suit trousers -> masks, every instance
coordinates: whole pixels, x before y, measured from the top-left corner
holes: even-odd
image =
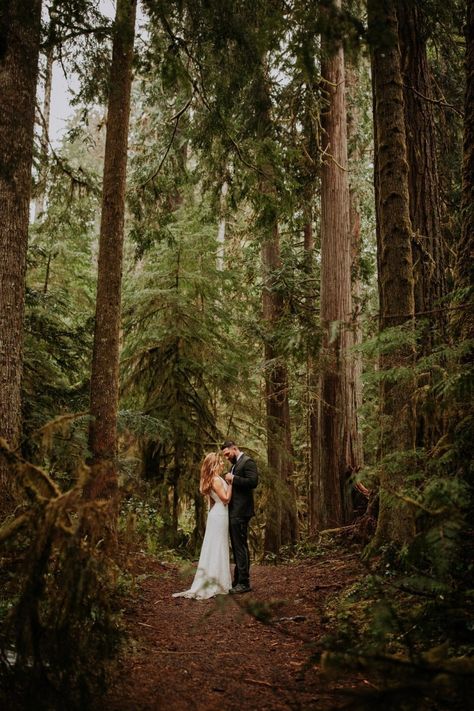
[[[248,532],[249,518],[245,517],[230,518],[229,526],[232,550],[235,564],[233,579],[233,586],[240,584],[249,586],[250,555],[247,538]]]

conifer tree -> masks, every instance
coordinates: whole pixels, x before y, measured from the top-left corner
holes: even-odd
[[[265,201],[261,207],[260,219],[262,226],[261,246],[263,278],[262,313],[265,326],[264,341],[265,367],[265,394],[267,425],[267,456],[270,473],[273,479],[267,513],[264,548],[268,552],[278,553],[281,545],[295,542],[297,537],[296,503],[292,480],[293,472],[293,456],[291,438],[288,373],[285,361],[277,346],[279,323],[283,315],[284,307],[283,294],[277,283],[277,274],[281,266],[278,213],[275,207],[275,187],[272,178],[275,167],[264,157],[261,164],[260,196]],[[271,136],[271,101],[268,88],[268,80],[263,66],[255,81],[257,139],[262,146]]]
[[[351,364],[350,348],[353,342],[352,329],[351,264],[350,198],[347,171],[347,134],[345,88],[344,50],[339,42],[335,48],[323,41],[323,61],[321,71],[329,102],[322,116],[323,140],[323,163],[321,175],[321,315],[323,338],[320,360],[321,366],[318,425],[318,460],[319,468],[317,480],[318,522],[320,528],[342,525],[350,521],[352,514],[351,489],[350,477],[360,464],[356,460],[358,451],[356,418],[353,382],[354,369]],[[339,9],[341,2],[334,4]]]
[[[474,275],[474,130],[474,2],[468,0],[465,26],[466,48],[465,62],[466,84],[464,107],[464,127],[462,177],[462,226],[460,243],[457,252],[456,275],[456,287],[461,290],[461,300],[466,302],[462,306],[460,315],[455,315],[454,320],[457,333],[464,338],[472,337],[474,330],[474,318],[472,312],[472,306]]]
[[[362,312],[363,290],[361,269],[362,249],[361,200],[359,193],[359,186],[351,168],[362,163],[363,159],[363,150],[359,135],[362,130],[362,112],[358,104],[358,89],[362,82],[360,75],[367,60],[361,59],[358,66],[349,60],[345,62],[345,81],[348,100],[348,116],[347,123],[350,211],[351,252],[352,338],[355,349],[359,347],[363,341],[362,324]],[[349,356],[352,373],[350,379],[351,396],[355,415],[353,426],[353,473],[357,473],[363,466],[364,461],[362,436],[359,424],[359,413],[363,403],[362,382],[362,355],[355,350]],[[359,483],[354,484],[360,491],[364,491],[364,486]]]
[[[397,6],[399,43],[400,43],[408,169],[410,216],[413,232],[412,242],[414,281],[415,312],[419,323],[426,323],[418,350],[418,356],[428,355],[446,334],[446,320],[443,300],[447,292],[446,282],[447,258],[441,226],[441,203],[439,185],[433,86],[427,52],[428,32],[428,20],[422,5],[403,0]],[[417,417],[417,444],[433,446],[443,433],[443,417],[434,418],[430,411],[434,410],[433,404],[425,406],[426,416],[421,411]],[[426,385],[426,374],[422,385]]]
[[[0,94],[1,98],[0,121],[0,390],[0,435],[13,449],[19,446],[21,424],[21,383],[23,363],[23,330],[26,260],[28,233],[35,102],[40,38],[41,0],[5,0],[0,6]],[[13,492],[13,476],[0,454],[0,485],[2,489],[1,509],[7,510],[11,507]]]
[[[118,409],[122,260],[123,250],[127,154],[136,0],[118,0],[113,35],[112,59],[110,72],[106,146],[105,151],[102,208],[99,249],[96,313],[90,394],[90,407],[91,421],[89,435],[89,443],[92,460],[92,475],[85,492],[89,498],[113,498],[117,488],[117,413]]]
[[[435,316],[440,313],[440,299],[446,295],[445,270],[445,258],[441,231],[440,202],[434,116],[432,79],[427,54],[427,20],[420,5],[403,0],[397,5],[398,19],[398,29],[401,57],[407,150],[409,175],[410,215],[414,234],[413,255],[415,286],[415,312],[429,317],[432,322],[441,321]]]
[[[413,364],[413,349],[409,334],[414,319],[414,282],[411,244],[413,236],[409,212],[408,170],[402,80],[397,28],[396,4],[394,0],[368,0],[369,33],[372,44],[372,69],[374,92],[375,177],[377,205],[380,314],[380,331],[404,324],[408,325],[408,341],[391,347],[381,360],[381,368],[386,369],[404,366],[410,369]],[[398,451],[407,452],[413,451],[415,442],[413,403],[413,385],[410,379],[404,384],[384,377],[381,388],[381,425],[380,454],[382,458],[380,478],[380,509],[376,533],[371,545],[375,547],[390,542],[399,545],[410,541],[414,534],[414,512],[401,504],[398,496],[405,477],[399,467],[389,467],[389,456]]]

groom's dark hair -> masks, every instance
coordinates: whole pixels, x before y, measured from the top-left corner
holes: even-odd
[[[221,447],[221,450],[235,446],[236,446],[235,442],[231,440],[225,440]]]

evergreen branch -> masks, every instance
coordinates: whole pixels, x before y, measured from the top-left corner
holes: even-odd
[[[411,497],[401,494],[394,490],[389,492],[402,501],[415,507],[431,516],[435,517],[447,512],[449,510],[448,507],[444,506],[434,510],[432,510],[422,504]]]
[[[65,79],[67,79],[68,73],[65,66],[64,62],[63,53],[63,49],[62,45],[60,45],[56,48],[57,50],[57,60],[61,66],[62,72]]]
[[[308,151],[304,141],[302,138],[298,138],[298,143],[299,143],[304,155],[308,160],[311,165],[316,165],[316,161],[312,158]]]
[[[272,177],[268,175],[257,166],[253,164],[244,157],[241,149],[238,145],[236,139],[232,136],[220,111],[216,106],[213,110],[210,104],[204,84],[202,67],[200,63],[190,51],[187,42],[182,38],[175,35],[164,13],[160,13],[160,18],[164,28],[174,45],[178,51],[182,48],[187,57],[198,69],[200,76],[201,87],[188,70],[184,68],[187,75],[196,93],[201,99],[205,107],[211,114],[214,113],[217,117],[225,134],[235,151],[240,161],[247,167],[268,180]]]
[[[49,421],[44,425],[38,428],[29,434],[29,438],[42,437],[44,443],[56,430],[64,428],[67,425],[74,420],[90,416],[89,411],[83,411],[83,412],[64,414],[66,415],[61,415]],[[19,450],[26,438],[23,438],[22,443],[17,447],[16,452]]]
[[[72,413],[61,415],[46,423],[46,424],[32,432],[30,436],[43,436],[48,435],[56,429],[61,428],[66,424],[77,419],[82,418],[91,414],[87,411],[76,413]]]
[[[172,121],[174,120],[178,120],[179,122],[180,117],[183,115],[190,105],[194,96],[195,95],[192,95],[184,107],[177,112],[171,119]]]
[[[7,461],[13,465],[23,481],[23,486],[27,489],[33,492],[37,499],[45,498],[50,499],[55,498],[61,495],[61,491],[48,474],[39,467],[28,462],[9,446],[5,439],[0,438],[0,451]]]
[[[77,39],[79,37],[89,35],[97,35],[100,39],[103,35],[110,37],[111,27],[106,25],[102,26],[96,27],[89,27],[79,28],[81,27],[72,28],[73,30],[71,33],[57,38],[49,38],[40,46],[44,50],[60,45],[69,41]],[[61,27],[67,27],[63,23]]]
[[[162,159],[158,167],[155,172],[144,181],[139,187],[143,189],[149,182],[154,180],[157,176],[161,170],[168,155],[170,151],[174,141],[181,116],[184,114],[191,104],[194,97],[194,93],[189,99],[183,108],[178,111],[172,118],[175,122],[171,138],[167,146],[166,150]]]
[[[50,139],[48,125],[39,104],[36,101],[36,109],[40,117],[46,140],[52,155],[56,163],[65,174],[68,175],[74,184],[90,189],[91,187],[90,182],[80,177],[68,165],[56,152],[52,144]],[[82,169],[78,169],[82,172]]]

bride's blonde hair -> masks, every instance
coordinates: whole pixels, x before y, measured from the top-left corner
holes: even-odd
[[[211,452],[206,455],[201,467],[200,482],[200,493],[204,495],[209,495],[212,487],[212,481],[215,476],[219,476],[223,468],[223,461],[221,456],[219,453]]]

